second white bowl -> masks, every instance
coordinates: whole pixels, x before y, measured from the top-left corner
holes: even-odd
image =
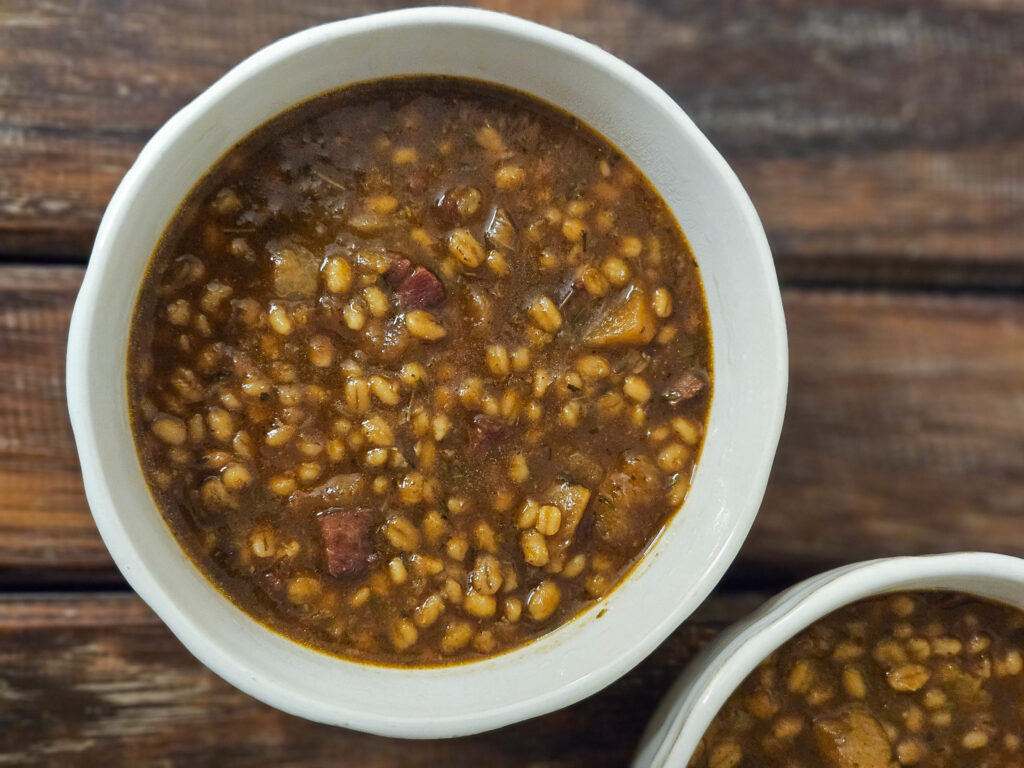
[[[726,630],[690,664],[663,699],[642,738],[633,768],[685,768],[712,720],[740,684],[769,655],[794,636],[827,614],[866,597],[906,590],[946,590],[964,592],[1024,609],[1024,560],[999,554],[966,552],[941,555],[889,558],[859,563],[829,571],[794,586],[772,599],[750,616]]]

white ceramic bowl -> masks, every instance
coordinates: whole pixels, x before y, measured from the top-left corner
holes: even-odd
[[[664,698],[644,734],[632,768],[685,768],[709,724],[737,687],[771,653],[814,622],[837,609],[864,598],[897,591],[927,589],[960,591],[1002,602],[1024,610],[1024,560],[999,554],[967,552],[939,555],[888,558],[854,564],[829,571],[798,584],[775,597],[750,616],[727,629],[689,665]]]
[[[145,147],[119,187],[104,216],[72,318],[67,369],[69,407],[90,504],[101,535],[128,582],[202,662],[237,687],[278,708],[309,719],[391,736],[442,737],[478,732],[554,710],[593,693],[626,672],[661,642],[710,592],[743,542],[762,498],[782,422],[787,380],[787,344],[779,291],[768,246],[754,208],[726,163],[674,102],[646,78],[616,58],[576,38],[505,15],[464,9],[433,8],[388,13],[319,26],[279,41],[241,63],[165,124]],[[186,557],[163,522],[143,480],[129,428],[125,380],[126,342],[139,283],[159,237],[190,188],[226,150],[269,118],[306,99],[347,84],[394,75],[425,73],[473,77],[518,88],[567,109],[607,136],[633,160],[661,192],[689,237],[705,281],[715,350],[715,388],[706,443],[686,506],[631,576],[603,602],[602,619],[594,610],[516,652],[461,666],[415,670],[359,665],[306,649],[251,620],[214,589]]]

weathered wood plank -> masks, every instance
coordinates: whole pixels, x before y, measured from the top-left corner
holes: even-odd
[[[310,723],[278,712],[233,689],[195,661],[139,599],[132,595],[41,597],[9,596],[0,601],[0,765],[214,765],[375,766],[624,766],[646,722],[664,691],[688,660],[724,626],[761,604],[762,594],[716,596],[639,667],[601,693],[566,710],[484,735],[444,741],[396,741]]]
[[[0,270],[0,543],[0,560],[12,579],[20,579],[23,568],[28,576],[49,570],[110,568],[110,561],[85,506],[82,483],[66,409],[64,360],[71,309],[82,277],[81,267],[5,267]]]
[[[1024,285],[1024,10],[1018,0],[861,0],[824,4],[810,0],[733,0],[717,3],[641,2],[637,0],[487,0],[480,4],[543,21],[598,43],[650,74],[682,104],[734,165],[762,214],[785,279],[905,280]],[[168,6],[122,0],[41,3],[13,0],[0,13],[0,196],[0,253],[85,256],[106,201],[143,142],[167,117],[241,58],[276,38],[312,24],[396,6],[392,0],[295,0],[285,6],[265,0],[245,0],[212,10],[204,0],[188,0]]]
[[[737,567],[738,578],[759,578],[772,568],[785,580],[845,562],[884,555],[975,548],[1024,555],[1024,297],[792,291],[784,292],[791,342],[791,387],[786,426],[765,504]],[[0,509],[0,581],[68,580],[77,575],[110,581],[113,568],[88,514],[66,413],[63,383],[66,330],[81,271],[78,267],[0,267]]]
[[[799,577],[810,563],[822,567],[871,557],[975,549],[1024,555],[1024,325],[1024,298],[790,292],[785,295],[791,346],[791,380],[788,412],[774,472],[761,514],[744,549],[744,566],[759,572],[758,564]]]

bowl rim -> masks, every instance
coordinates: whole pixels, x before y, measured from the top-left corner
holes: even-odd
[[[147,143],[119,185],[103,217],[72,316],[67,355],[67,392],[69,412],[81,462],[86,493],[100,534],[124,578],[178,638],[207,667],[239,689],[279,709],[305,718],[395,737],[450,737],[483,731],[567,706],[603,688],[635,666],[671,633],[711,591],[735,557],[754,520],[765,489],[782,426],[788,382],[788,348],[782,304],[768,242],[754,207],[731,168],[684,112],[665,92],[634,68],[599,47],[568,34],[511,15],[476,9],[439,6],[383,12],[314,26],[278,40],[241,61],[167,121]],[[186,135],[194,123],[226,94],[266,69],[322,42],[396,26],[440,25],[475,27],[548,46],[583,61],[641,91],[653,108],[666,112],[701,155],[715,167],[739,217],[758,246],[751,256],[759,270],[755,280],[777,287],[766,299],[773,331],[772,359],[777,363],[776,378],[765,385],[774,388],[774,406],[757,468],[747,479],[749,512],[721,540],[717,556],[685,599],[621,657],[596,663],[590,673],[547,690],[545,694],[480,712],[440,717],[399,718],[370,715],[353,708],[328,713],[304,704],[301,696],[249,674],[188,615],[168,592],[155,583],[144,558],[126,532],[97,454],[102,452],[102,432],[93,417],[89,388],[74,385],[96,374],[86,353],[100,288],[110,277],[107,257],[134,196],[164,146]]]
[[[844,565],[809,578],[775,595],[755,611],[731,625],[690,662],[665,695],[643,734],[631,768],[684,768],[712,720],[739,685],[769,655],[807,627],[836,610],[860,600],[895,592],[923,590],[943,590],[956,591],[1005,602],[968,583],[973,579],[983,579],[1009,587],[1024,588],[1024,559],[996,553],[968,551],[929,555],[887,557]],[[1022,588],[1019,607],[1024,612],[1024,592]]]

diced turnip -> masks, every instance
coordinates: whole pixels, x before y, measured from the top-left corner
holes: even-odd
[[[651,309],[645,290],[638,286],[631,286],[619,301],[607,309],[591,326],[585,334],[584,343],[599,347],[627,345],[641,345],[649,343],[656,333],[656,320]]]

